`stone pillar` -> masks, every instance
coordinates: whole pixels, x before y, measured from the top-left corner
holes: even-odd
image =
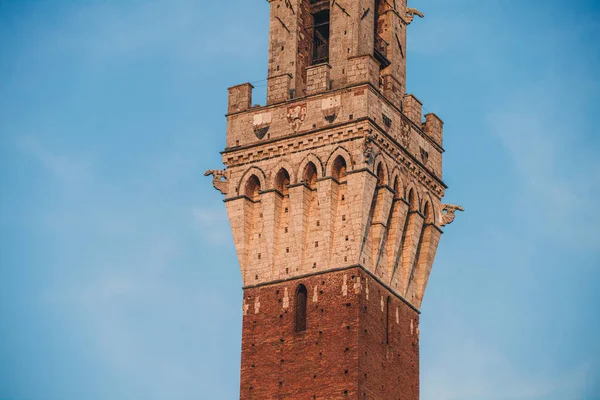
[[[405,292],[408,286],[409,280],[416,260],[418,247],[424,223],[424,216],[418,211],[410,211],[404,245],[402,251],[402,259],[401,263],[402,275],[402,286],[403,284],[402,292]]]

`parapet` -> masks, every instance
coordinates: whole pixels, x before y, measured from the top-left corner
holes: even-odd
[[[228,88],[228,113],[230,114],[247,110],[251,107],[252,103],[252,91],[254,87],[250,83],[246,83],[238,85]]]
[[[398,81],[392,74],[388,74],[386,75],[382,75],[381,79],[383,87],[383,94],[395,107],[402,108],[402,101],[404,93],[404,88],[402,82]]]
[[[423,118],[422,111],[423,107],[421,102],[412,94],[406,94],[403,99],[403,112],[416,126],[421,128],[426,135],[436,144],[441,148],[443,145],[443,122],[435,113],[429,113],[425,115],[425,120],[423,123]]]

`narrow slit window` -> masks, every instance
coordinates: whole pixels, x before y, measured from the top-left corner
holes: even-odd
[[[297,332],[306,331],[307,321],[307,290],[305,286],[301,284],[298,287],[296,291],[295,304],[295,329]]]
[[[386,316],[385,314],[386,319],[385,323],[386,331],[386,344],[390,344],[390,338],[391,334],[390,329],[391,331],[390,316],[390,306],[391,300],[390,296],[387,297],[386,306]]]

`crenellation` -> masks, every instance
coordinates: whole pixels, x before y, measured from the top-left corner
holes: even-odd
[[[443,195],[444,186],[440,183],[441,173],[441,161],[442,149],[420,130],[410,123],[405,123],[404,118],[397,109],[377,100],[379,95],[371,90],[361,93],[359,97],[366,96],[370,93],[367,98],[370,106],[367,110],[361,107],[356,110],[358,118],[354,114],[344,122],[338,117],[338,123],[331,126],[354,126],[353,122],[362,122],[366,116],[371,119],[380,121],[376,128],[369,128],[363,124],[356,125],[356,130],[367,129],[379,129],[393,138],[399,144],[404,144],[404,150],[408,151],[416,162],[420,164],[420,169],[426,168],[425,174],[432,174],[434,179],[438,181],[438,195]],[[243,149],[247,148],[246,142],[255,143],[250,146],[260,146],[263,141],[269,144],[278,138],[287,136],[294,137],[300,134],[304,136],[314,134],[310,130],[295,133],[287,120],[282,121],[274,110],[257,109],[244,113],[235,115],[230,117],[228,127],[228,144],[240,143],[240,139],[244,140],[238,148]],[[351,105],[343,107],[347,99],[355,99],[357,95],[347,92],[340,95],[315,97],[307,102],[307,110],[321,110],[317,115],[312,117],[306,116],[303,125],[309,127],[311,122],[315,120],[320,123],[326,120],[322,116],[333,112],[342,115],[352,110]],[[290,143],[266,147],[261,157],[255,152],[238,155],[237,163],[245,162],[262,159],[266,154],[270,157],[286,154],[286,147],[292,146],[295,152],[310,145],[305,139],[301,138]],[[341,138],[339,131],[329,131],[327,125],[316,128],[316,136],[309,136],[308,140],[319,142],[325,145]],[[268,141],[257,139],[249,127],[252,121],[256,124],[266,121],[273,122],[269,132],[273,132]],[[386,147],[386,151],[395,152],[400,158],[402,154],[398,146],[381,138],[382,146]],[[390,116],[392,123],[389,129],[383,129],[382,110]],[[226,151],[225,163],[230,166],[232,161],[231,152],[237,151],[234,145],[230,151]],[[341,136],[352,137],[348,129],[341,132]],[[406,128],[410,133],[405,141],[403,137]],[[423,158],[422,148],[428,158]]]
[[[267,78],[267,105],[271,105],[287,101],[287,100],[291,99],[291,89],[292,75],[288,74],[282,74]]]
[[[248,110],[252,105],[252,90],[254,87],[249,83],[245,83],[228,88],[228,114],[231,114]]]
[[[418,99],[412,94],[406,94],[403,99],[403,107],[404,113],[409,119],[412,123],[419,127],[423,126],[422,125],[422,102]]]
[[[426,122],[423,125],[423,130],[438,146],[443,147],[443,122],[435,113],[429,113],[425,115]]]

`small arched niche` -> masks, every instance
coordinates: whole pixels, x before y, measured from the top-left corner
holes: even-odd
[[[415,190],[411,188],[408,195],[409,210],[412,211],[417,211],[418,209],[418,203],[417,198],[415,192]]]
[[[290,176],[286,169],[282,168],[283,169],[280,169],[276,176],[275,181],[275,187],[278,191],[284,195],[288,195],[289,191],[288,187],[290,183]]]
[[[434,220],[434,216],[433,209],[429,201],[425,204],[423,211],[423,215],[425,216],[425,223],[429,224],[433,224],[435,222]]]
[[[304,169],[302,178],[305,183],[313,190],[316,186],[317,177],[318,175],[317,170],[315,164],[311,162],[308,162]]]
[[[377,167],[377,178],[378,180],[377,185],[380,186],[384,185],[387,183],[386,180],[386,173],[385,168],[383,164],[383,162],[380,162]]]
[[[254,201],[257,201],[259,198],[259,193],[261,189],[260,182],[257,176],[255,175],[251,175],[253,176],[250,176],[246,183],[245,188],[245,195],[249,198]]]
[[[395,193],[394,196],[395,199],[399,199],[401,196],[401,189],[400,182],[398,177],[397,175],[394,179],[393,185],[393,189]]]
[[[341,181],[345,181],[346,179],[347,165],[345,158],[340,155],[338,155],[335,159],[332,166],[332,175],[336,180]]]

